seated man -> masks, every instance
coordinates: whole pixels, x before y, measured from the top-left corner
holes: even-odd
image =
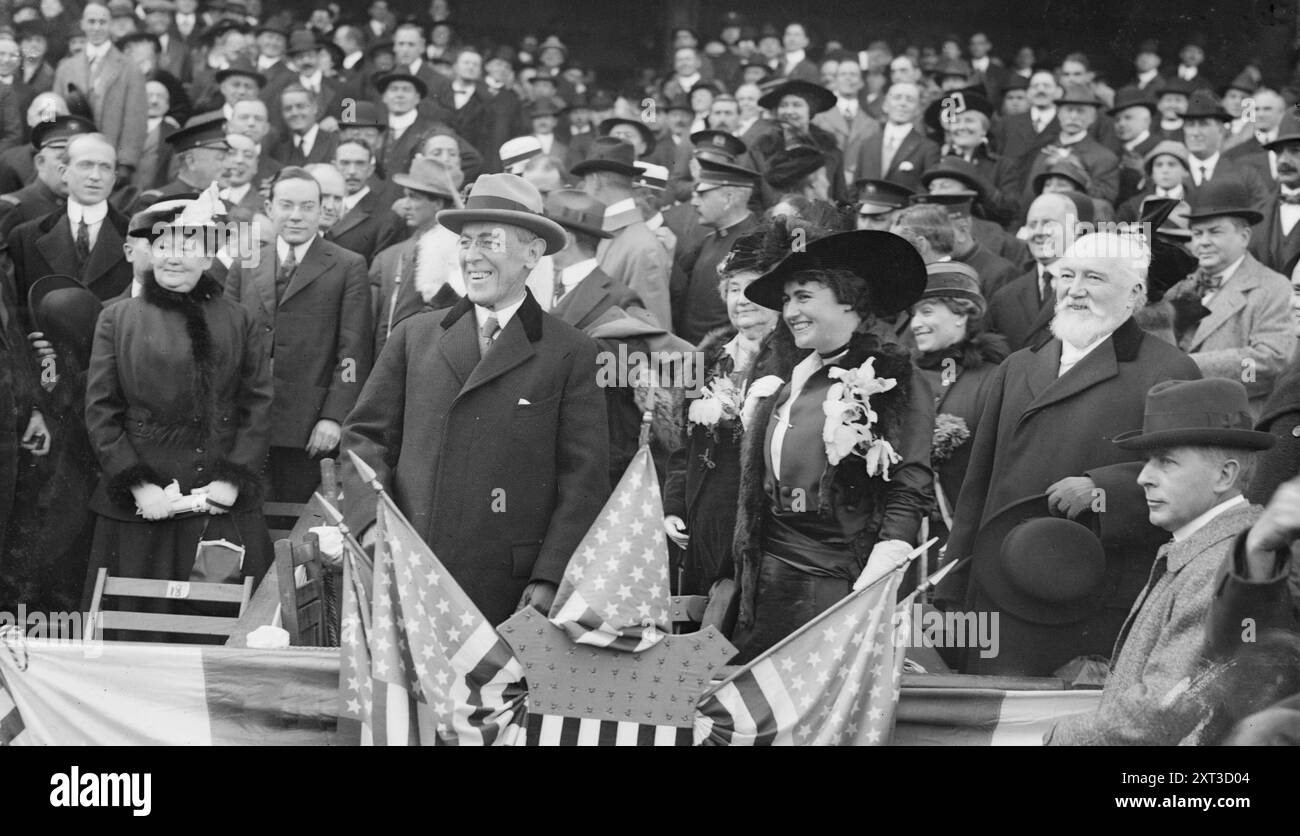
[[[1241,492],[1255,468],[1255,451],[1272,446],[1273,436],[1251,429],[1245,386],[1235,381],[1209,377],[1203,380],[1158,382],[1148,393],[1142,429],[1121,434],[1113,442],[1123,449],[1143,452],[1147,460],[1136,481],[1144,490],[1151,523],[1171,533],[1173,540],[1161,546],[1145,589],[1136,601],[1117,640],[1118,656],[1114,659],[1097,712],[1066,718],[1048,734],[1050,744],[1124,744],[1175,745],[1191,731],[1200,718],[1167,707],[1173,702],[1171,690],[1199,667],[1205,624],[1215,592],[1214,578],[1239,533],[1259,519],[1261,508],[1249,504]]]

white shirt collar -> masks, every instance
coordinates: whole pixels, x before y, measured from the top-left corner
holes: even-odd
[[[534,134],[534,136],[539,142],[541,146],[543,154],[550,154],[555,140],[554,134],[550,134],[544,135]]]
[[[1246,254],[1244,254],[1233,262],[1218,275],[1220,288],[1230,280],[1240,266],[1243,264]]]
[[[990,64],[990,60],[989,56],[984,56],[986,57],[972,59],[972,65],[974,69],[980,72],[985,72]]]
[[[1199,166],[1207,169],[1206,177],[1212,177],[1221,156],[1221,152],[1216,152],[1211,156],[1204,159],[1197,158],[1193,156],[1191,160],[1193,168]]]
[[[659,229],[664,223],[662,212],[656,212],[656,214],[651,218],[645,221],[647,227],[652,231]]]
[[[1030,112],[1032,118],[1045,119],[1049,121],[1056,116],[1056,107],[1054,104],[1046,107],[1031,107]]]
[[[370,191],[370,187],[367,185],[353,195],[344,197],[343,200],[345,214],[353,209]]]
[[[1137,78],[1140,83],[1144,85],[1150,82],[1158,75],[1158,69],[1153,69],[1147,71],[1138,73]]]
[[[1076,348],[1071,344],[1063,340],[1061,342],[1062,347],[1060,365],[1058,371],[1058,377],[1065,374],[1112,335],[1108,333],[1099,338],[1089,345],[1082,348]]]
[[[598,264],[597,260],[593,257],[576,263],[564,268],[560,274],[567,293],[571,292],[577,285],[595,270]]]
[[[220,190],[219,195],[222,199],[234,204],[240,203],[248,193],[251,188],[251,181],[240,186],[231,186],[224,189]]]
[[[313,147],[318,136],[319,130],[319,123],[313,123],[310,127],[301,137],[299,144],[300,147],[304,146],[309,149]]]
[[[148,117],[146,121],[146,133],[147,133],[157,130],[165,117]]]
[[[474,308],[479,331],[490,316],[496,315],[499,329],[503,332],[527,296],[526,291],[523,297],[510,305],[500,308],[495,311],[476,304]]]
[[[319,68],[311,75],[307,75],[299,74],[300,81],[310,88],[320,90],[323,80],[323,73]]]
[[[634,198],[626,198],[608,205],[605,212],[605,217],[609,218],[618,214],[629,211],[635,208],[635,202]]]
[[[701,75],[698,71],[692,75],[684,77],[678,75],[678,82],[681,87],[683,92],[689,92],[691,88],[701,80]]]
[[[351,69],[356,66],[356,64],[364,58],[364,52],[360,51],[355,52],[344,56],[343,67],[345,69]]]
[[[1147,140],[1150,136],[1150,131],[1145,129],[1139,136],[1125,144],[1125,148],[1129,150],[1133,150],[1139,145]]]
[[[418,117],[418,112],[415,108],[403,115],[389,114],[388,122],[390,128],[399,131],[404,131],[412,126]]]
[[[801,49],[785,53],[785,58],[788,65],[792,67],[800,63],[805,60],[806,54],[805,50]]]
[[[897,141],[901,139],[912,130],[913,124],[911,122],[899,124],[898,123],[886,122],[884,129],[884,134]]]
[[[301,264],[305,258],[309,249],[316,238],[315,234],[307,242],[293,246],[295,262]],[[279,263],[283,263],[288,257],[290,246],[282,237],[277,235],[276,240],[277,255]]]
[[[112,41],[106,41],[98,47],[93,46],[88,43],[85,46],[85,53],[88,61],[97,58],[101,58],[105,56],[112,47]]]
[[[259,55],[257,61],[257,66],[260,71],[266,71],[282,61],[282,57],[272,57],[261,55]]]
[[[69,219],[74,229],[83,219],[88,226],[93,226],[100,223],[105,219],[108,209],[108,202],[104,201],[91,205],[84,205],[73,200],[69,200],[66,208]]]
[[[1233,508],[1247,504],[1245,497],[1239,494],[1234,497],[1217,504],[1194,519],[1175,530],[1172,535],[1174,542],[1182,542],[1186,540],[1209,523],[1216,517]]]

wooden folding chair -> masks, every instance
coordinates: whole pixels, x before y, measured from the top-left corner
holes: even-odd
[[[275,570],[280,597],[281,626],[289,633],[291,646],[326,646],[326,599],[323,568],[317,535],[308,533],[301,543],[283,539],[275,542]]]
[[[703,619],[709,600],[708,596],[700,595],[687,595],[685,596],[671,596],[670,603],[670,622],[674,633],[679,634],[697,631]]]
[[[195,635],[230,636],[238,620],[238,615],[230,617],[109,610],[103,610],[103,596],[179,600],[238,604],[238,614],[243,614],[253,593],[254,582],[251,576],[238,584],[217,584],[108,576],[107,568],[101,568],[98,574],[87,619],[88,633],[101,641],[104,629],[128,632],[150,632]]]

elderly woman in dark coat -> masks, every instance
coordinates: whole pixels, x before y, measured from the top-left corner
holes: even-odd
[[[177,220],[192,201],[170,201],[153,208],[131,233],[153,237],[152,266],[141,296],[116,303],[101,313],[94,337],[86,399],[86,424],[104,474],[90,501],[97,518],[88,576],[87,595],[100,568],[107,568],[111,575],[189,581],[200,541],[224,539],[245,548],[241,574],[260,578],[270,562],[270,541],[260,507],[259,470],[267,454],[272,388],[268,365],[263,356],[260,330],[241,307],[223,297],[220,284],[203,272],[211,266],[211,221],[200,213]],[[174,479],[183,495],[201,488],[206,492],[205,513],[175,517],[164,489]]]
[[[739,451],[742,428],[739,415],[745,379],[762,342],[776,324],[776,312],[751,302],[743,291],[773,260],[765,259],[764,239],[789,238],[783,220],[776,229],[758,230],[739,237],[719,269],[719,289],[727,308],[731,326],[709,333],[699,345],[704,367],[702,394],[684,403],[685,443],[669,459],[664,492],[664,528],[670,540],[682,550],[682,562],[674,577],[674,590],[683,595],[707,595],[715,580],[731,573],[731,554],[740,474]]]
[[[988,394],[988,386],[998,365],[1010,354],[1005,338],[983,328],[987,305],[980,291],[978,274],[967,265],[957,262],[937,262],[927,265],[928,283],[920,301],[913,307],[910,328],[916,343],[916,363],[934,394],[936,420],[931,457],[936,477],[936,511],[932,518],[931,535],[946,537],[969,459],[972,441]]]
[[[745,290],[750,299],[782,312],[783,323],[771,340],[790,335],[803,357],[783,375],[756,366],[742,411],[741,490],[734,551],[739,572],[738,616],[732,642],[741,650],[737,662],[752,660],[847,595],[859,579],[884,574],[906,557],[933,502],[929,453],[935,412],[928,384],[914,369],[908,353],[877,326],[876,317],[890,317],[917,302],[925,286],[925,266],[911,244],[892,233],[855,230],[806,242]],[[866,397],[874,420],[863,411],[841,411],[846,398]]]

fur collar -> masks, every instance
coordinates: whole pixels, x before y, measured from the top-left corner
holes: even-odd
[[[964,370],[971,370],[986,365],[999,365],[1010,353],[1006,339],[1001,335],[987,331],[981,332],[959,344],[942,351],[920,354],[917,359],[917,364],[922,368],[928,369],[941,367],[943,360],[950,357],[957,360],[959,367]]]
[[[205,302],[222,295],[223,290],[220,284],[214,279],[205,273],[190,291],[183,293],[166,289],[157,283],[154,273],[151,269],[144,276],[142,296],[145,300],[154,306],[170,310],[182,310],[190,306]]]
[[[540,306],[533,297],[531,290],[525,289],[525,298],[515,315],[520,321],[530,342],[537,342],[542,338],[543,324],[543,312]],[[449,309],[441,324],[444,330],[449,329],[464,315],[473,311],[474,303],[466,296]]]
[[[204,304],[222,295],[222,286],[205,273],[189,292],[184,293],[168,290],[157,284],[153,270],[146,272],[143,284],[143,298],[146,303],[162,309],[180,313],[184,319],[187,334],[190,338],[192,355],[194,362],[192,383],[194,401],[200,405],[197,438],[206,438],[211,428],[211,419],[217,413],[214,390],[215,362],[212,339],[204,311]]]

